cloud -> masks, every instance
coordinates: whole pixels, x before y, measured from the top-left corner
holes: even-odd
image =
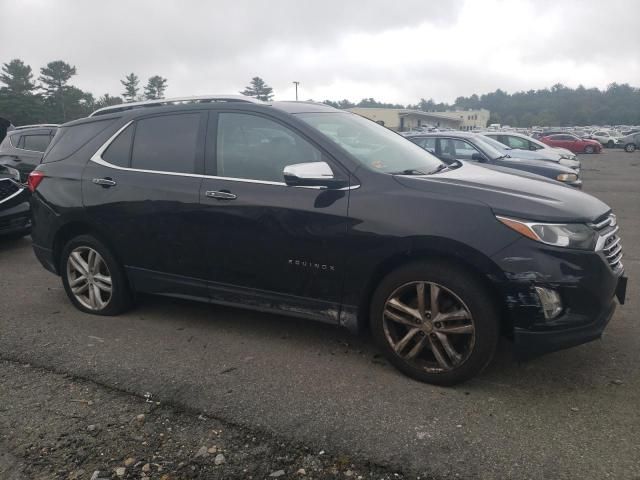
[[[414,103],[421,97],[450,101],[459,96],[501,89],[510,90],[540,88],[560,82],[570,85],[605,86],[612,81],[640,84],[640,61],[635,53],[640,42],[636,21],[640,16],[640,3],[611,0],[605,4],[596,1],[504,0],[428,2],[424,0],[406,0],[400,3],[386,0],[355,1],[351,0],[272,0],[268,2],[247,0],[179,1],[15,0],[5,4],[0,39],[0,61],[5,62],[18,56],[37,70],[49,61],[62,58],[79,69],[73,83],[98,95],[104,93],[121,94],[120,78],[132,71],[144,79],[157,73],[169,78],[168,96],[208,93],[237,93],[252,76],[260,75],[274,88],[278,98],[293,98],[293,80],[301,81],[301,98],[326,99],[374,97],[389,102]]]

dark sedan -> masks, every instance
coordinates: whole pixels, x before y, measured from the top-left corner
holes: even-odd
[[[510,156],[492,146],[490,140],[480,135],[463,132],[437,132],[411,136],[407,138],[437,156],[445,162],[460,160],[477,162],[490,167],[504,167],[546,177],[576,188],[582,188],[582,182],[578,172],[568,167],[549,161],[525,159]]]

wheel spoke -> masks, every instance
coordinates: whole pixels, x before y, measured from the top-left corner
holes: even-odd
[[[97,280],[94,284],[97,288],[107,293],[111,293],[112,289],[111,285],[110,284],[106,284],[102,282],[98,281]]]
[[[430,286],[430,303],[431,317],[434,318],[439,314],[439,305],[438,303],[440,291],[440,287],[437,285],[432,283]]]
[[[443,333],[437,332],[436,336],[443,348],[447,355],[451,360],[454,366],[459,363],[462,357],[453,347],[450,342],[447,336]]]
[[[83,275],[88,275],[88,266],[82,257],[79,252],[74,252],[70,255],[69,260],[74,268]]]
[[[451,334],[470,334],[474,333],[474,329],[473,325],[470,324],[466,325],[443,326],[439,328],[436,328],[436,332],[439,332],[446,335]]]
[[[77,277],[68,283],[70,287],[75,287],[84,282],[86,283],[87,278],[83,275]]]
[[[417,356],[421,353],[428,341],[427,336],[423,336],[414,346],[411,350],[407,353],[406,358],[411,359],[415,358]]]
[[[421,316],[419,311],[405,304],[396,298],[392,298],[392,299],[388,301],[387,306],[392,307],[401,312],[405,313],[418,320],[420,320]]]
[[[451,312],[444,313],[440,313],[437,318],[434,319],[434,321],[439,322],[470,319],[470,314],[464,309],[460,308]]]
[[[394,312],[387,308],[384,312],[384,315],[394,321],[403,325],[409,326],[410,327],[414,327],[416,326],[416,322],[406,318]]]
[[[95,280],[108,285],[112,285],[112,281],[111,277],[100,274],[95,274],[94,276],[94,280]]]
[[[96,254],[95,250],[91,249],[88,254],[87,257],[87,266],[88,270],[91,274],[95,273],[95,264]]]
[[[74,288],[72,288],[72,291],[76,296],[81,294],[85,292],[88,288],[89,286],[88,282],[86,282],[81,285]]]
[[[89,285],[88,286],[88,294],[89,305],[92,309],[96,309],[96,303],[95,292],[93,288]]]
[[[103,308],[104,304],[102,300],[101,293],[99,287],[95,284],[93,284],[91,288],[92,288],[94,300],[94,308],[99,309]]]
[[[405,335],[402,339],[395,344],[394,348],[397,353],[400,354],[401,352],[413,338],[420,330],[419,328],[411,328]]]
[[[451,370],[451,365],[442,351],[439,343],[436,336],[436,338],[430,336],[429,339],[431,350],[436,360],[441,367],[446,370]]]
[[[425,284],[421,282],[416,284],[416,292],[418,303],[418,311],[422,321],[426,319],[425,293]]]

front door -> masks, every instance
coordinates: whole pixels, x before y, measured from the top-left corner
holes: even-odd
[[[83,196],[86,209],[98,228],[106,232],[137,290],[164,294],[207,298],[208,294],[204,280],[206,269],[201,247],[201,228],[198,215],[200,208],[199,197],[203,160],[206,113],[200,112],[143,117],[127,126],[105,151],[88,163],[83,174]]]
[[[286,165],[323,161],[330,164],[335,176],[348,178],[347,174],[308,139],[274,119],[256,115],[229,111],[211,114],[208,124],[206,160],[207,177],[202,182],[200,200],[204,207],[202,223],[206,227],[205,250],[208,260],[208,278],[214,302],[243,303],[259,309],[289,313],[331,322],[337,321],[344,274],[344,262],[349,190],[334,190],[290,187],[284,184],[283,170]]]

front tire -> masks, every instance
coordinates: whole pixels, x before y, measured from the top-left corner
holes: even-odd
[[[109,316],[116,315],[125,311],[132,306],[132,296],[123,269],[110,250],[98,239],[90,235],[80,235],[70,240],[62,250],[60,268],[60,272],[65,290],[69,298],[76,308],[86,313]]]
[[[636,149],[636,148],[635,144],[634,144],[630,143],[632,144],[627,144],[624,149],[626,152],[631,153],[635,151]]]
[[[585,147],[584,151],[585,153],[590,154],[594,153],[595,149],[592,145],[589,145]]]
[[[457,266],[439,261],[421,261],[404,266],[385,277],[375,291],[370,305],[370,321],[375,342],[393,365],[408,376],[423,382],[440,385],[452,385],[468,380],[481,372],[491,362],[497,346],[499,333],[499,315],[490,293],[472,274]]]

